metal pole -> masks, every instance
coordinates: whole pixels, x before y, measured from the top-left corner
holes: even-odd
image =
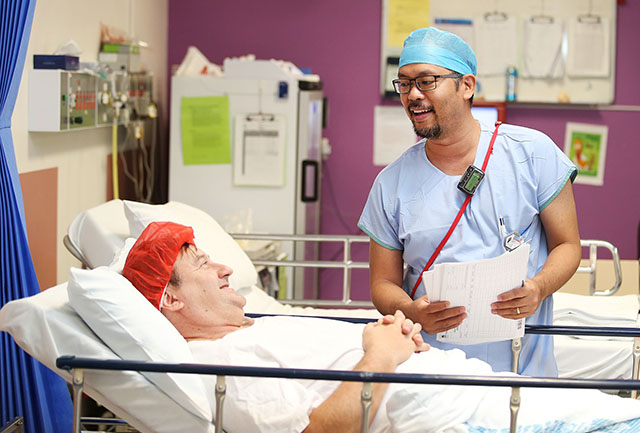
[[[223,423],[223,406],[226,390],[226,385],[225,376],[221,375],[217,376],[215,391],[216,404],[215,427],[215,433],[222,433]]]
[[[517,418],[521,400],[520,399],[520,387],[513,387],[512,390],[510,402],[510,409],[511,413],[510,424],[510,433],[516,433],[517,429]]]
[[[74,369],[72,372],[73,376],[72,380],[73,396],[73,422],[72,427],[74,433],[81,433],[81,418],[82,396],[82,390],[84,382],[83,371],[82,369]]]
[[[512,365],[512,371],[517,374],[518,372],[519,358],[522,346],[521,338],[516,338],[512,340],[512,352],[513,356]]]
[[[640,371],[640,337],[634,337],[633,357],[632,376],[632,380],[638,380],[639,375]],[[635,399],[638,398],[638,390],[631,390],[631,397]]]
[[[372,382],[362,382],[362,389],[361,396],[362,410],[361,433],[368,433],[369,429],[369,415],[372,403]]]

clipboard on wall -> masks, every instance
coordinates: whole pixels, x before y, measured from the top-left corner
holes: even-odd
[[[285,186],[285,156],[286,151],[285,134],[285,120],[283,116],[259,113],[261,114],[245,114],[237,115],[235,121],[235,132],[233,166],[233,177],[234,185],[241,186],[257,186],[274,187]]]

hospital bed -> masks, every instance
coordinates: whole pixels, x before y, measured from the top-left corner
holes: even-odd
[[[144,432],[196,431],[213,432],[217,428],[209,421],[214,418],[207,397],[200,392],[193,392],[199,381],[183,381],[185,375],[172,375],[160,387],[155,376],[126,370],[130,368],[142,370],[142,366],[116,367],[116,371],[104,372],[90,368],[83,373],[58,368],[56,361],[61,355],[71,355],[101,360],[144,359],[139,356],[126,357],[116,354],[112,346],[104,343],[104,336],[98,336],[76,312],[69,302],[66,282],[33,297],[12,302],[0,311],[0,329],[8,331],[21,347],[76,386],[82,384],[86,393]],[[236,271],[232,284],[248,298],[247,311],[317,315],[317,311],[297,306],[284,306],[255,287],[255,267],[237,249],[237,243],[222,234],[222,230],[217,226],[214,234],[196,229],[196,241],[204,250],[209,242],[217,247],[211,254],[213,260],[230,264]],[[85,264],[91,268],[108,263],[117,271],[122,265],[126,252],[119,255],[110,253],[126,246],[126,238],[137,230],[133,225],[104,231],[104,226],[84,214],[71,225],[68,244],[76,233],[84,233],[79,239],[86,240],[89,233],[103,239],[101,247],[83,251],[83,246],[71,245],[77,248]],[[197,211],[175,204],[166,206],[161,212],[159,208],[154,209],[154,219],[169,219],[178,214],[182,223],[201,228],[201,223],[216,224]],[[637,382],[586,381],[582,385],[600,388],[629,389],[639,387]],[[352,310],[342,309],[338,311],[323,311],[322,315],[379,317],[374,311],[360,309]],[[189,363],[188,353],[177,359],[164,359],[165,363]],[[122,202],[110,202],[103,206],[113,210],[122,209]],[[561,381],[546,381],[543,386],[567,386]],[[73,366],[73,360],[65,359],[59,365]],[[520,386],[528,386],[532,383],[514,382],[518,391]],[[117,219],[109,219],[108,224],[121,224]],[[114,247],[110,250],[104,247],[104,240]],[[345,258],[346,269],[353,264]],[[453,379],[422,378],[428,380],[449,380]],[[140,218],[136,223],[145,224],[144,218]],[[393,379],[385,376],[384,381]],[[221,373],[211,370],[207,373]]]
[[[322,242],[342,245],[342,257],[332,261],[293,261],[255,260],[252,265],[227,236],[221,236],[222,229],[210,216],[195,208],[178,202],[152,207],[142,204],[114,200],[83,212],[74,219],[64,240],[66,247],[88,268],[109,264],[123,247],[131,233],[139,232],[154,217],[184,221],[195,227],[210,226],[215,227],[201,234],[215,246],[215,250],[226,248],[235,252],[229,265],[242,277],[234,287],[254,287],[246,295],[248,299],[247,311],[254,313],[361,316],[378,317],[372,306],[371,301],[356,301],[351,299],[351,274],[354,269],[368,268],[368,263],[352,260],[352,251],[355,243],[368,242],[367,236],[236,234],[233,238],[243,241],[247,240],[289,242]],[[621,265],[617,249],[609,242],[594,240],[582,240],[583,248],[588,248],[588,260],[579,267],[578,273],[586,277],[586,296],[560,292],[554,293],[554,325],[568,327],[607,327],[634,328],[638,326],[639,297],[637,292],[616,296],[622,285]],[[555,335],[554,340],[560,378],[629,379],[637,376],[640,359],[640,342],[632,337],[581,335]],[[342,270],[342,295],[340,300],[297,299],[272,300],[255,286],[254,266],[284,266],[332,268]],[[596,282],[602,284],[596,273],[604,271],[599,265],[599,252],[610,258],[611,278],[604,281],[606,287],[596,287]],[[322,308],[321,312],[300,306]]]

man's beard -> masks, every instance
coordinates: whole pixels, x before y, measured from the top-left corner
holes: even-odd
[[[433,126],[427,127],[423,127],[421,128],[417,127],[415,122],[412,122],[416,135],[422,138],[431,139],[440,137],[442,133],[442,129],[440,125],[435,111],[433,106],[423,107],[420,103],[416,102],[409,105],[409,111],[413,108],[420,110],[427,109],[431,111],[434,117],[435,122]]]
[[[431,139],[440,137],[442,133],[442,129],[438,122],[430,127],[422,128],[418,128],[415,124],[413,124],[416,135],[422,138]]]

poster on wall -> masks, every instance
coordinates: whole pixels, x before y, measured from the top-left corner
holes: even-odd
[[[566,124],[565,143],[565,152],[578,169],[578,175],[574,183],[596,185],[603,185],[606,151],[608,128],[606,125],[599,125],[569,122]]]

